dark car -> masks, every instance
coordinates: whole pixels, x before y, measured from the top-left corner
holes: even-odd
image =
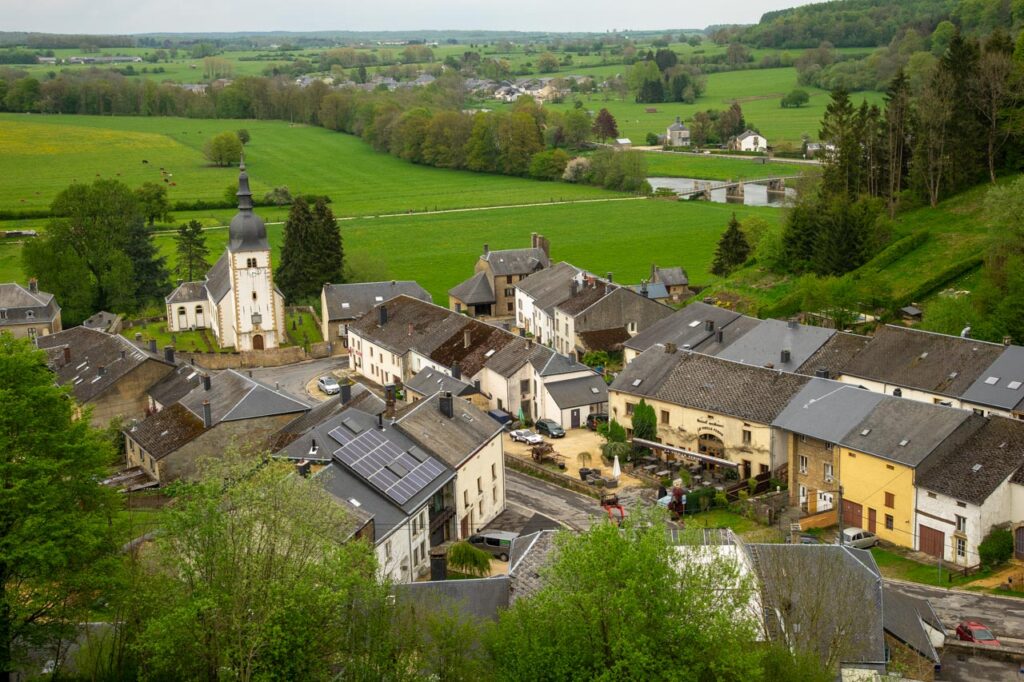
[[[977,621],[962,621],[956,628],[956,637],[961,640],[983,645],[996,646],[1002,646],[999,641],[987,626]]]
[[[565,432],[561,425],[549,419],[542,419],[535,422],[535,428],[538,433],[545,435],[551,438],[560,438],[565,436]]]
[[[586,426],[589,430],[596,431],[601,424],[607,424],[609,420],[607,413],[592,413],[587,416],[586,422]]]

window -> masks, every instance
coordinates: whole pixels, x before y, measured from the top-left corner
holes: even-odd
[[[254,301],[257,300],[257,292],[253,291],[252,294],[252,298]]]
[[[670,418],[669,411],[665,410],[661,410],[660,414],[661,418],[661,424],[666,425],[670,424]]]
[[[478,477],[476,481],[477,485],[477,489],[478,493],[482,493],[482,478]]]
[[[856,458],[856,454],[852,452],[849,452],[848,455],[851,458]]]
[[[966,533],[966,525],[967,521],[966,517],[959,515],[955,515],[956,523],[956,531],[962,533]]]
[[[960,508],[966,508],[966,503],[958,501],[956,505]]]
[[[511,302],[507,302],[507,312],[513,312],[514,308],[514,303],[510,301]]]
[[[894,530],[894,516],[887,514],[885,516],[885,528],[888,530]]]
[[[506,283],[508,284],[512,284],[513,282],[513,277],[512,275],[508,275],[507,277],[506,275]]]
[[[499,504],[498,503],[498,489],[496,485],[492,488],[492,500],[495,505]]]
[[[27,334],[29,339],[33,340],[37,337],[37,332],[36,328],[32,327],[31,327],[27,329]]]
[[[802,474],[806,474],[808,469],[808,458],[804,455],[799,455],[799,472]]]
[[[742,432],[742,443],[745,445],[750,445],[752,441],[752,432],[745,428]]]
[[[956,550],[956,555],[958,560],[962,560],[966,558],[966,540],[963,538],[955,538]]]
[[[484,512],[484,503],[482,498],[481,498],[478,503],[478,512],[481,518],[483,516]]]
[[[530,392],[530,379],[525,379],[520,381],[520,391],[522,396],[527,396]]]
[[[257,260],[256,258],[248,258],[246,267],[249,268],[254,268],[258,267]]]
[[[8,318],[8,314],[6,309],[0,309],[0,319],[6,319]]]
[[[626,405],[626,412],[627,416],[629,416],[633,415],[636,404],[631,403],[627,402]]]
[[[35,315],[35,311],[31,310],[27,310],[26,313],[26,318],[29,319],[34,319]]]
[[[886,491],[885,496],[885,506],[888,508],[894,508],[894,494]]]
[[[389,562],[392,558],[392,551],[391,542],[389,539],[385,544],[385,557]]]
[[[927,493],[928,498],[933,499],[937,499],[937,497],[936,493],[930,492]]]
[[[424,560],[428,556],[428,552],[426,542],[425,540],[421,542],[420,549],[420,555]]]
[[[832,463],[824,463],[823,468],[824,477],[826,481],[831,481],[833,478],[833,467]]]
[[[801,504],[806,503],[807,493],[807,488],[801,484],[798,488],[799,490],[799,495]]]
[[[495,464],[491,464],[490,469],[491,469],[492,481],[495,481],[497,477],[496,474],[496,466]]]
[[[506,297],[510,297],[514,296],[514,289],[512,288],[507,288],[504,290],[504,294]]]
[[[826,442],[824,445],[825,450],[830,452],[833,450],[834,444],[830,442]]]
[[[464,500],[464,506],[468,508],[469,506],[469,502],[468,491],[464,489],[463,494]]]
[[[894,465],[886,465],[887,470],[894,470]]]

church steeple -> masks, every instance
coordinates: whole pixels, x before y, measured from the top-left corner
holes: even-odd
[[[229,251],[248,251],[269,250],[264,221],[254,213],[253,208],[252,196],[243,157],[240,163],[239,171],[239,187],[237,193],[239,211],[230,223],[229,232]]]

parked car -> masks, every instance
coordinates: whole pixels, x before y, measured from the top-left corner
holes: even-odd
[[[841,543],[848,546],[859,549],[868,549],[878,544],[878,538],[874,533],[855,527],[843,528],[842,534]]]
[[[335,377],[327,375],[328,376],[323,376],[318,379],[317,384],[318,388],[324,393],[328,395],[333,395],[340,392],[340,386]]]
[[[813,535],[807,534],[800,534],[796,540],[796,544],[810,545],[817,544],[821,544],[821,540],[817,537]]]
[[[996,646],[1001,646],[1000,642],[987,626],[977,621],[962,621],[956,628],[956,637],[961,640],[983,645]]]
[[[545,435],[552,438],[560,438],[565,436],[565,432],[561,425],[549,419],[541,419],[534,423],[538,433]]]
[[[539,444],[543,442],[543,438],[539,435],[528,429],[521,429],[510,431],[511,440],[533,445]]]
[[[503,531],[489,531],[473,535],[467,540],[470,544],[496,557],[502,561],[508,561],[512,543],[513,540],[519,537],[518,533]]]
[[[608,423],[609,419],[607,413],[592,413],[587,416],[586,422],[586,426],[589,430],[596,431],[599,427],[599,425]]]

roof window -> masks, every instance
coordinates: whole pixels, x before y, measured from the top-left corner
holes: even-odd
[[[900,447],[904,447],[910,442],[909,439],[904,439],[900,441],[899,444]]]
[[[860,433],[861,436],[866,436],[870,434],[871,430],[870,428],[864,428]]]
[[[985,379],[985,384],[990,385],[994,385],[998,383],[999,379],[999,377],[994,376],[990,376]]]
[[[1021,387],[1022,383],[1021,381],[1010,381],[1007,386],[1009,389],[1013,390],[1017,390]]]
[[[642,379],[638,378],[633,381],[632,384],[633,387],[637,387],[642,383]]]
[[[976,463],[976,464],[972,466],[972,471],[976,473],[981,470],[982,466],[980,463]]]

